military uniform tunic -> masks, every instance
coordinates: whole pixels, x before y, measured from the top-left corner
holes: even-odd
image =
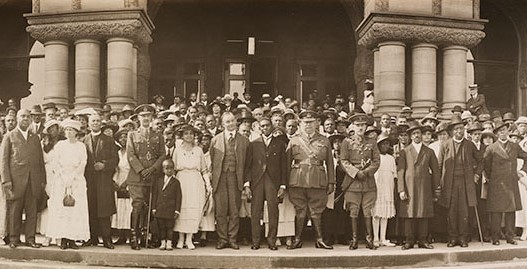
[[[305,217],[308,207],[312,218],[320,218],[322,213],[326,206],[327,200],[327,196],[326,192],[329,184],[335,184],[335,170],[331,147],[329,139],[318,133],[309,138],[304,132],[303,134],[292,137],[288,145],[286,154],[288,162],[291,166],[289,181],[289,194],[290,200],[295,207],[297,217]]]

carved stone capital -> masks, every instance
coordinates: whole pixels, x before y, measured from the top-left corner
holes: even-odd
[[[33,38],[43,43],[54,40],[60,40],[68,42],[73,42],[79,39],[92,39],[104,41],[110,38],[117,37],[128,38],[139,44],[146,44],[152,42],[151,33],[153,26],[142,10],[133,10],[132,11],[110,12],[85,12],[62,14],[50,14],[26,15],[29,25],[26,29]]]
[[[407,43],[430,43],[442,46],[458,45],[470,48],[478,44],[485,36],[483,29],[483,20],[468,21],[453,19],[424,17],[373,13],[358,27],[359,39],[358,44],[372,48],[385,41],[401,41]]]

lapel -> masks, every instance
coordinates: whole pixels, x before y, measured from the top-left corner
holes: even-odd
[[[97,145],[95,145],[95,156],[98,156],[100,149],[101,151],[103,136],[104,134],[102,132],[99,134],[99,138],[97,142]]]
[[[171,184],[174,178],[174,176],[171,176],[169,179],[168,183],[165,185],[164,182],[164,178],[163,176],[162,191],[163,191]]]
[[[494,143],[497,143],[496,147],[497,149],[497,153],[503,157],[505,159],[509,159],[509,152],[508,154],[506,147],[505,149],[501,142],[498,141]],[[508,141],[505,146],[509,148],[510,151],[510,146]]]
[[[88,148],[88,152],[90,153],[94,152],[93,147],[93,143],[92,134],[90,133],[91,134],[87,135],[85,139],[86,139],[86,143]]]
[[[414,144],[410,144],[408,147],[408,152],[410,156],[414,161],[414,164],[418,163],[417,162],[418,155],[416,150],[413,145]]]
[[[28,129],[28,139],[25,139],[21,131],[17,128],[16,134],[21,141],[24,141],[24,143],[28,143],[27,142],[29,138],[29,134],[31,133]]]

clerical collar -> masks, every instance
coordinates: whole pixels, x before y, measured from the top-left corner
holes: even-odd
[[[503,144],[507,143],[509,141],[507,140],[503,140],[499,139],[497,140]]]
[[[453,138],[453,141],[457,143],[461,143],[463,140],[463,138],[459,140],[458,140],[455,138]]]
[[[101,134],[101,131],[95,132],[92,131],[92,136],[97,136]]]

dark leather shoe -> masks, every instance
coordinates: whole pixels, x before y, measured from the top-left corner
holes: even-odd
[[[65,239],[61,239],[61,242],[59,248],[63,250],[67,249],[68,247],[68,241]]]
[[[372,241],[368,241],[367,239],[366,244],[366,248],[373,250],[376,250],[377,248]]]
[[[41,244],[37,244],[35,241],[30,241],[26,243],[26,246],[33,248],[40,248],[41,246]]]
[[[419,248],[428,249],[433,249],[434,247],[428,243],[419,243],[418,246]]]
[[[103,246],[108,249],[113,249],[115,248],[112,242],[110,241],[105,241],[107,242],[103,242]]]
[[[272,245],[268,245],[268,248],[273,251],[274,251],[278,250],[278,246],[277,248],[276,244],[270,244]]]
[[[319,239],[321,240],[317,240],[315,246],[316,248],[327,249],[333,249],[333,246],[326,244],[323,240]]]
[[[205,239],[200,239],[199,242],[199,246],[202,247],[206,247],[207,245],[207,240]]]
[[[238,244],[234,242],[230,242],[229,245],[230,248],[235,250],[239,250],[240,248]]]
[[[216,249],[224,249],[228,247],[226,246],[228,246],[226,242],[220,241],[219,240],[216,246]]]
[[[358,241],[356,240],[352,240],[349,247],[350,250],[354,250],[358,248]]]
[[[492,240],[492,244],[495,245],[500,245],[500,241],[498,240]]]
[[[251,247],[252,250],[258,250],[260,247],[261,246],[257,244],[253,244]]]
[[[302,244],[303,244],[301,240],[299,240],[295,239],[292,244],[292,245],[287,247],[288,250],[296,249],[298,248],[302,248]]]
[[[68,240],[68,248],[69,248],[76,250],[80,248],[76,245],[76,244],[74,240]]]
[[[514,239],[510,239],[506,241],[507,243],[513,245],[517,245],[518,244],[517,241],[514,240]]]
[[[90,239],[82,244],[83,247],[90,246],[98,246],[99,242],[97,238],[90,238]]]
[[[447,244],[447,247],[452,248],[450,247],[455,247],[457,244],[457,242],[453,240],[451,242],[450,240]]]
[[[17,242],[10,242],[9,245],[9,247],[13,249],[18,247],[19,243],[18,245]]]
[[[113,242],[114,245],[125,245],[127,241],[127,238],[125,237],[119,237],[117,241]]]
[[[459,245],[463,248],[469,247],[468,246],[468,242],[466,241],[461,241]]]
[[[3,239],[3,240],[5,244],[5,245],[9,245],[10,244],[10,240],[9,236],[5,236]]]
[[[414,247],[412,244],[406,243],[404,244],[403,244],[401,248],[402,250],[406,250],[410,249]]]

